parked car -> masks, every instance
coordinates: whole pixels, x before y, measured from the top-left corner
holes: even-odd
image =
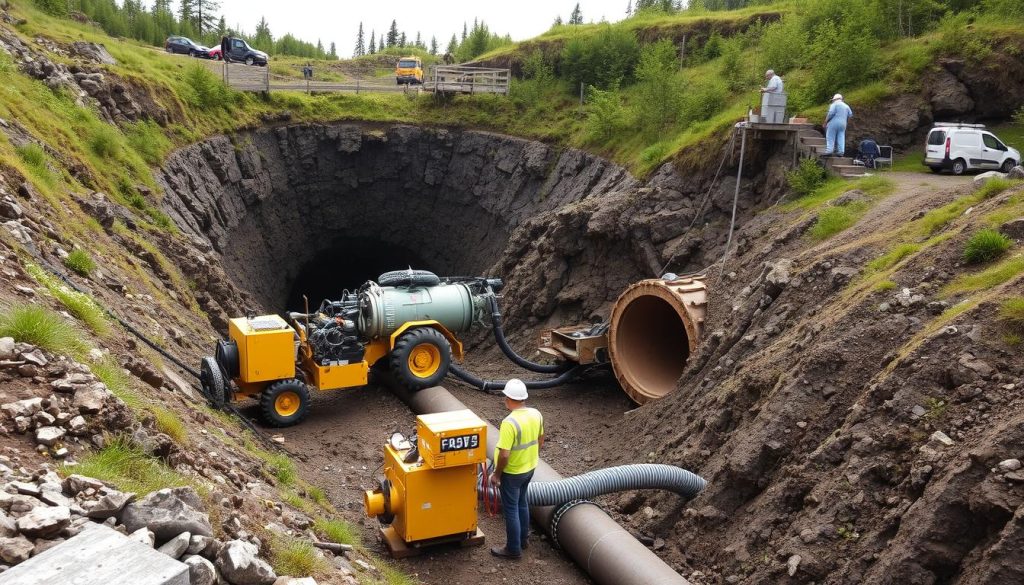
[[[934,172],[950,170],[957,175],[961,175],[970,170],[1000,170],[1008,173],[1013,167],[1021,162],[1021,154],[1017,149],[1010,147],[980,124],[936,123],[927,136],[924,164]]]
[[[421,60],[415,56],[410,56],[406,57],[402,57],[396,64],[395,72],[397,84],[422,84],[423,80],[423,69]]]
[[[186,37],[178,36],[170,36],[165,42],[165,49],[168,53],[177,54],[186,54],[193,57],[206,58],[210,58],[210,48],[198,44]]]
[[[267,53],[252,48],[244,39],[231,37],[229,40],[229,52],[226,58],[230,62],[243,62],[248,65],[254,65],[267,66],[269,59]]]
[[[209,51],[210,59],[218,61],[222,61],[223,57],[221,48],[218,46],[210,49]]]

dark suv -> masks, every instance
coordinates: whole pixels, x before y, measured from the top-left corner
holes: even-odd
[[[267,53],[254,49],[242,38],[228,38],[229,49],[227,55],[223,55],[225,60],[233,62],[243,62],[248,65],[254,65],[266,66],[269,58]]]
[[[210,58],[209,48],[198,44],[186,37],[178,36],[170,36],[165,42],[165,49],[168,53],[185,54],[193,57]]]

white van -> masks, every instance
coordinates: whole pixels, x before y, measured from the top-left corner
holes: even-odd
[[[1006,145],[993,134],[985,130],[985,125],[978,124],[936,123],[927,136],[924,164],[934,172],[939,172],[945,169],[951,170],[955,175],[961,175],[969,170],[1000,170],[1007,173],[1022,160],[1019,151]]]

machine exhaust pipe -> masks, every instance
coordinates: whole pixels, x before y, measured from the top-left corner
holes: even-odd
[[[531,508],[532,519],[545,529],[581,568],[599,585],[690,585],[689,581],[677,573],[661,559],[638,541],[597,506],[588,502],[574,502],[561,507],[535,506]],[[442,387],[437,386],[411,392],[391,384],[391,390],[417,414],[426,414],[466,409],[465,405]],[[549,482],[560,480],[562,476],[541,460],[534,473],[534,481]],[[494,453],[499,431],[488,423],[487,442],[487,453]]]
[[[637,282],[624,291],[612,308],[608,343],[609,355],[614,373],[624,391],[638,404],[661,398],[675,390],[678,381],[684,372],[688,358],[697,348],[703,331],[707,302],[707,292],[703,276],[676,277],[670,279],[651,279]]]

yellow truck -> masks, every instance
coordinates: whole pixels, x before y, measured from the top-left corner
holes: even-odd
[[[423,68],[421,59],[415,56],[402,57],[397,63],[395,68],[396,82],[398,85],[405,84],[423,84]]]

